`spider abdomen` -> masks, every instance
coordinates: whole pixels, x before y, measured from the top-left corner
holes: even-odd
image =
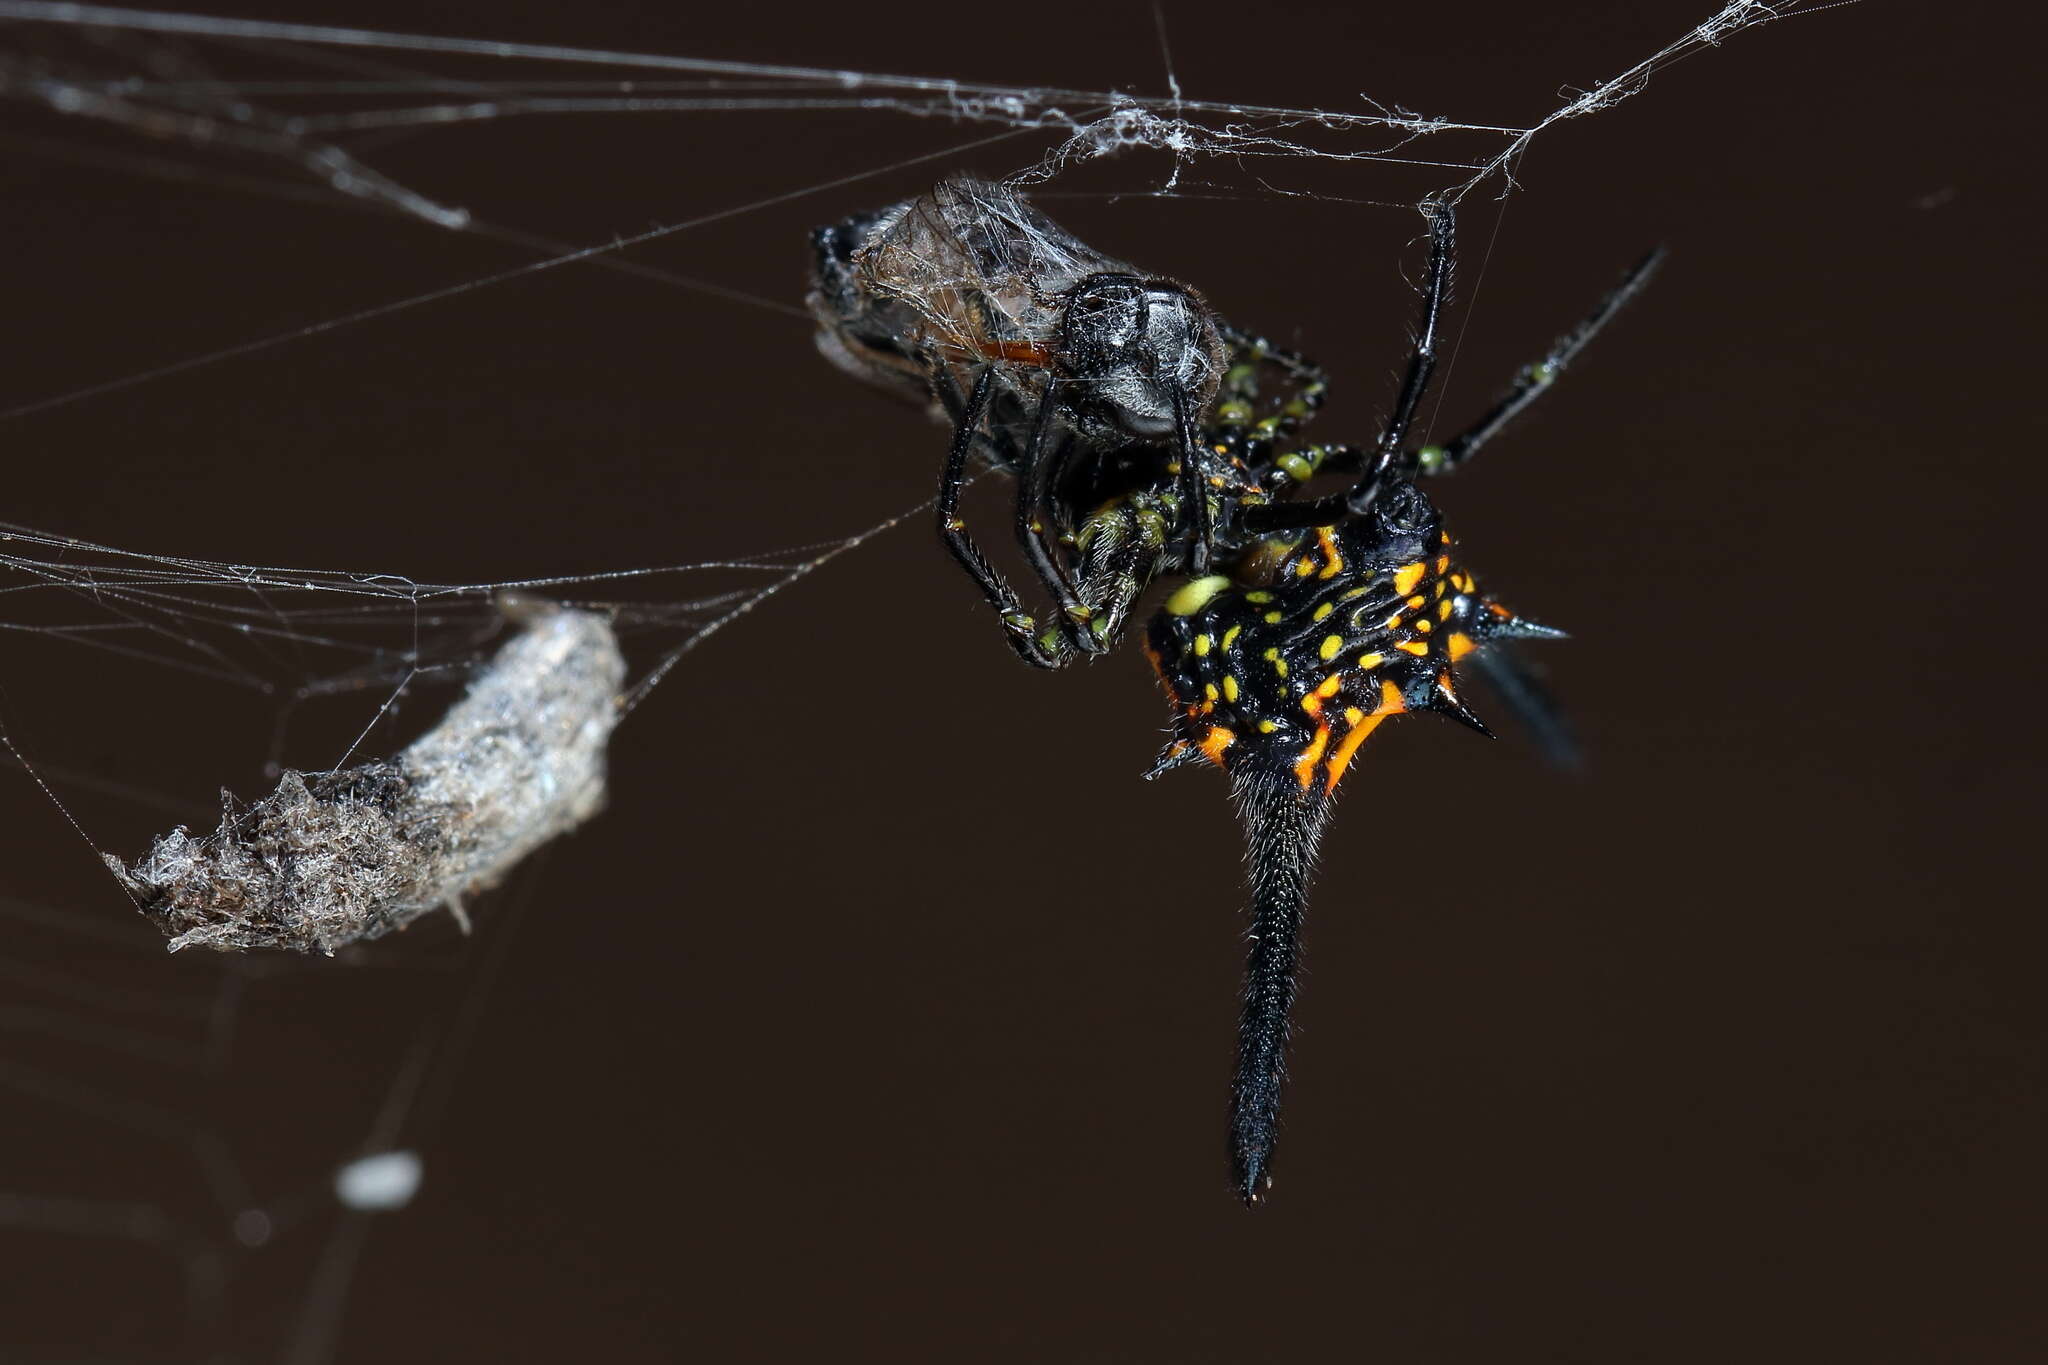
[[[1199,754],[1235,773],[1246,767],[1292,770],[1304,790],[1333,791],[1360,744],[1390,715],[1431,708],[1471,721],[1458,696],[1455,665],[1512,615],[1481,597],[1470,574],[1453,560],[1451,542],[1425,498],[1411,490],[1387,508],[1357,521],[1304,532],[1276,558],[1271,547],[1239,557],[1237,575],[1194,580],[1172,596],[1150,624],[1148,648],[1175,708],[1175,739],[1168,760]]]

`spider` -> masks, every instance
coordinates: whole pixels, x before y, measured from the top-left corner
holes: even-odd
[[[1269,1190],[1307,890],[1335,790],[1361,743],[1391,715],[1429,710],[1491,735],[1462,699],[1460,665],[1475,665],[1555,757],[1569,748],[1548,696],[1506,649],[1509,641],[1562,635],[1483,595],[1417,480],[1457,469],[1524,411],[1647,281],[1663,254],[1655,250],[1466,431],[1442,444],[1409,445],[1409,431],[1435,369],[1441,316],[1451,283],[1456,224],[1448,204],[1424,204],[1431,240],[1413,344],[1391,414],[1372,447],[1284,444],[1321,404],[1326,382],[1318,366],[1221,322],[1187,286],[1140,275],[1069,237],[1010,190],[957,179],[922,197],[818,231],[814,308],[825,353],[854,374],[928,401],[955,425],[939,496],[940,536],[996,608],[1012,645],[1030,663],[1052,669],[1113,647],[1133,603],[1154,577],[1183,576],[1146,629],[1144,647],[1173,706],[1172,739],[1147,776],[1206,759],[1227,772],[1246,833],[1252,921],[1229,1126],[1232,1189],[1250,1205]],[[968,536],[957,509],[968,454],[977,444],[1016,480],[1015,529],[1035,574],[1061,609],[1056,625],[1042,629]],[[1289,386],[1260,418],[1259,375],[1276,368]],[[1313,478],[1348,474],[1349,487],[1320,497],[1298,496]]]

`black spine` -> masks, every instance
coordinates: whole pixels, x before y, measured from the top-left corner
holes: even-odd
[[[1270,1165],[1285,1074],[1291,1010],[1296,992],[1300,935],[1317,846],[1330,801],[1318,782],[1305,789],[1291,768],[1238,773],[1234,795],[1246,829],[1251,916],[1244,999],[1230,1121],[1233,1188],[1248,1205],[1258,1202],[1271,1182]]]

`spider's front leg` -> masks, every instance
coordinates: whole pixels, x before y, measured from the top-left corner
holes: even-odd
[[[1218,389],[1211,423],[1201,432],[1200,445],[1205,460],[1228,467],[1217,472],[1239,484],[1236,491],[1219,497],[1219,514],[1209,529],[1212,544],[1231,549],[1256,532],[1242,523],[1242,514],[1291,485],[1313,479],[1322,447],[1314,446],[1276,458],[1275,447],[1305,425],[1323,405],[1328,383],[1324,370],[1306,357],[1219,321],[1218,330],[1229,347],[1229,362]],[[1260,373],[1268,368],[1278,370],[1283,378],[1279,392],[1262,401]]]
[[[1436,368],[1441,314],[1450,289],[1455,242],[1455,214],[1449,204],[1432,202],[1422,206],[1432,235],[1415,339],[1393,409],[1374,449],[1361,460],[1361,471],[1349,491],[1299,503],[1269,505],[1247,509],[1242,522],[1247,531],[1256,533],[1330,525],[1345,517],[1362,515],[1371,510],[1382,490],[1401,476],[1403,447],[1414,418]]]
[[[1370,450],[1346,446],[1309,448],[1275,461],[1267,483],[1276,490],[1322,473],[1351,473],[1356,480],[1350,492],[1306,502],[1278,504],[1246,510],[1245,530],[1261,532],[1306,528],[1370,507],[1388,479],[1446,474],[1467,461],[1547,392],[1559,375],[1647,284],[1665,255],[1661,247],[1646,254],[1574,329],[1559,339],[1542,359],[1525,367],[1487,413],[1465,431],[1439,444],[1403,446],[1413,410],[1411,395],[1418,397],[1433,365],[1435,318],[1449,278],[1450,210],[1442,209],[1432,258],[1419,344],[1393,418],[1379,445]]]

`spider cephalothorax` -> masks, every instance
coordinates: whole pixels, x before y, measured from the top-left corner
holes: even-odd
[[[1432,243],[1414,346],[1389,418],[1371,447],[1287,444],[1323,401],[1324,374],[1310,362],[1223,323],[1186,287],[1141,275],[1077,242],[1005,187],[953,180],[920,198],[819,231],[812,308],[821,321],[820,348],[856,375],[929,400],[955,427],[937,504],[941,538],[995,607],[1012,646],[1030,663],[1053,669],[1113,646],[1144,588],[1160,575],[1187,574],[1148,627],[1146,647],[1173,704],[1173,739],[1150,775],[1207,757],[1227,772],[1246,828],[1252,923],[1230,1128],[1233,1188],[1250,1203],[1267,1189],[1294,995],[1299,933],[1317,846],[1336,787],[1364,739],[1392,714],[1433,710],[1487,733],[1461,697],[1460,664],[1478,668],[1555,754],[1567,748],[1546,696],[1505,647],[1513,638],[1557,636],[1482,596],[1416,480],[1457,468],[1526,408],[1650,275],[1655,252],[1463,434],[1440,444],[1409,446],[1408,432],[1434,369],[1440,316],[1450,283],[1454,220],[1448,205],[1426,205]],[[1015,532],[1035,575],[1060,609],[1053,626],[1043,628],[968,536],[957,506],[970,450],[980,450],[1016,479]],[[1304,486],[1328,473],[1348,476],[1349,487],[1310,499]],[[1278,372],[1280,394],[1262,395],[1261,377]]]

